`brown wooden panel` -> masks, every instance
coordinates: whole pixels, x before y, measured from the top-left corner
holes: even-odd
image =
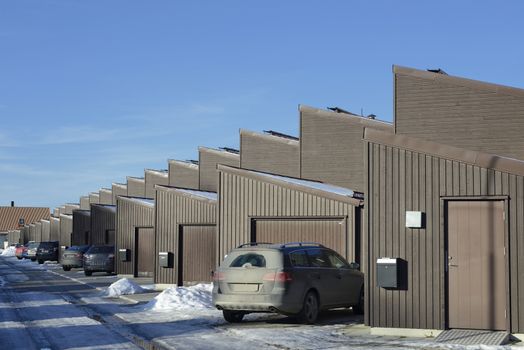
[[[217,238],[216,225],[210,225],[199,226],[189,225],[180,225],[181,233],[180,238],[182,242],[181,247],[180,255],[182,259],[181,265],[182,273],[179,277],[184,285],[188,285],[203,282],[211,282],[211,273],[215,268],[216,264]]]
[[[141,277],[142,276],[149,277],[153,277],[154,270],[155,254],[155,239],[154,228],[150,227],[147,228],[137,227],[135,233],[136,231],[135,242],[135,259],[136,263],[135,276]]]
[[[449,201],[448,206],[448,242],[449,256],[448,260],[449,272],[449,328],[455,328],[501,330],[506,330],[506,299],[504,239],[504,201]]]

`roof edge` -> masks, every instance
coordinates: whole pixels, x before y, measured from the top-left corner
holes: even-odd
[[[240,136],[245,135],[247,135],[266,139],[271,141],[275,141],[280,143],[289,145],[298,146],[300,141],[289,138],[282,137],[269,134],[265,133],[262,133],[245,129],[240,129],[239,134],[240,132]],[[240,148],[242,148],[241,145],[240,143]]]
[[[319,114],[323,116],[330,117],[340,118],[341,120],[353,122],[356,124],[360,124],[364,126],[374,127],[378,126],[383,127],[390,127],[393,131],[394,125],[392,122],[376,119],[370,119],[365,117],[352,114],[338,113],[331,111],[303,105],[299,105],[299,113],[312,113]]]
[[[220,155],[225,155],[232,158],[237,159],[241,158],[240,157],[240,154],[237,154],[230,152],[213,148],[203,146],[199,146],[198,149],[199,152],[205,152],[212,153]]]
[[[208,191],[204,191],[187,188],[177,187],[172,186],[160,185],[156,184],[155,187],[156,190],[160,190],[166,192],[172,192],[177,194],[175,195],[177,195],[201,201],[207,202],[212,204],[216,204],[219,200],[213,200],[209,198],[191,194],[191,193],[180,191],[183,190],[189,190],[195,192],[208,192],[215,193],[217,192]]]

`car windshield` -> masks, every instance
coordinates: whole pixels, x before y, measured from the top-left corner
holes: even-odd
[[[113,253],[114,251],[114,247],[112,246],[92,246],[88,251],[89,254],[106,254]]]

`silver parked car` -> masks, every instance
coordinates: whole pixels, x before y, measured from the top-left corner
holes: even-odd
[[[213,301],[216,308],[223,311],[224,318],[229,322],[240,322],[245,314],[257,312],[273,312],[296,316],[301,323],[314,323],[321,310],[344,307],[352,307],[355,313],[362,314],[364,306],[364,274],[358,270],[359,266],[355,263],[350,264],[336,252],[319,244],[313,243],[263,244],[251,243],[234,249],[227,255],[219,268],[214,272]]]
[[[62,257],[61,263],[64,271],[69,271],[73,268],[79,267],[83,267],[83,261],[84,253],[91,247],[88,245],[81,245],[79,246],[72,246],[68,248],[63,252]]]

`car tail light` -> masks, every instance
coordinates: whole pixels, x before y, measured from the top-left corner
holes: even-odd
[[[285,272],[279,271],[281,272],[272,273],[268,273],[264,275],[263,280],[266,281],[283,282],[292,281],[292,276],[289,272]]]
[[[213,274],[213,280],[216,281],[222,281],[226,278],[225,277],[224,273],[216,271]]]

